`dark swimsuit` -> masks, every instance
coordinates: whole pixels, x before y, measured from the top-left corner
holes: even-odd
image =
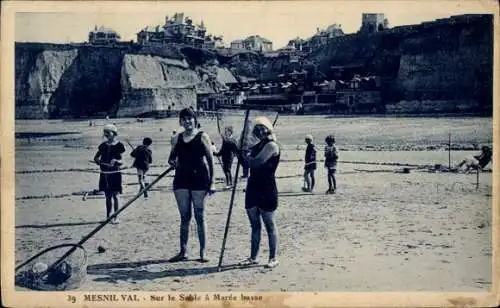
[[[269,159],[263,164],[257,167],[250,167],[250,175],[247,182],[245,201],[245,208],[248,209],[256,206],[260,209],[266,211],[273,211],[277,209],[278,203],[278,194],[275,176],[275,172],[279,163],[280,157],[280,154],[274,156]],[[254,157],[259,153],[268,142],[275,142],[270,140],[266,139],[251,148],[251,156]]]
[[[229,138],[223,140],[222,146],[218,155],[220,155],[222,159],[222,163],[224,172],[230,172],[233,163],[233,159],[237,151],[237,147],[236,142],[233,138]]]
[[[122,193],[122,175],[118,166],[114,166],[100,165],[100,169],[104,172],[100,174],[99,181],[99,191],[109,192],[113,192]],[[122,155],[125,151],[124,145],[120,142],[113,145],[105,142],[100,144],[98,148],[100,155],[100,161],[109,164],[112,159],[122,160]]]
[[[178,159],[178,164],[175,173],[173,184],[174,190],[178,189],[201,190],[208,190],[210,185],[208,169],[204,161],[204,157],[206,153],[206,150],[202,140],[202,134],[201,130],[192,140],[186,143],[183,138],[183,134],[179,134],[178,140],[175,146],[176,155]]]

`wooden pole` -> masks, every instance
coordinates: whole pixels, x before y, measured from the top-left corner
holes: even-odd
[[[154,185],[164,177],[171,171],[175,169],[172,167],[170,167],[161,174],[150,184],[138,193],[131,199],[123,205],[120,209],[110,216],[103,222],[99,225],[92,231],[81,239],[74,247],[69,250],[55,262],[49,267],[49,269],[54,268],[62,262],[66,258],[70,255],[79,247],[80,247],[94,235],[110,222],[142,195],[142,194],[150,189]],[[24,266],[26,262],[17,266],[16,265],[16,270]]]
[[[227,237],[229,229],[231,216],[233,207],[235,194],[237,186],[239,171],[240,167],[240,163],[238,163],[236,168],[234,181],[231,196],[228,213],[224,234],[218,266],[217,271],[220,272],[221,270]],[[247,130],[247,124],[249,116],[250,111],[248,108],[245,115],[244,125],[240,139],[239,149],[241,152],[243,145],[244,140]]]
[[[479,166],[476,170],[476,190],[479,189],[479,172],[480,174]]]
[[[449,133],[449,137],[448,150],[449,166],[449,170],[451,170],[451,133]]]

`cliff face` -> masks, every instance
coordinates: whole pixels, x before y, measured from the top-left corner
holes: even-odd
[[[166,49],[156,50],[132,47],[120,48],[22,43],[17,43],[16,48],[16,118],[47,118],[101,116],[105,114],[121,116],[135,116],[146,113],[167,110],[177,110],[186,106],[196,106],[196,91],[213,92],[215,87],[221,87],[220,82],[210,80],[207,76],[204,80],[199,72],[195,61],[191,61],[178,50]],[[157,52],[163,56],[153,56]]]
[[[399,69],[395,81],[395,85],[401,92],[404,99],[411,101],[442,100],[455,101],[456,111],[471,109],[486,109],[492,107],[492,73],[493,56],[492,31],[488,31],[488,24],[475,24],[471,28],[464,23],[451,27],[436,27],[423,32],[418,36],[414,36],[405,40],[401,46],[401,53]]]
[[[309,60],[319,64],[320,70],[328,74],[332,66],[346,67],[345,71],[353,73],[369,74],[382,76],[385,81],[381,97],[385,103],[414,102],[415,106],[433,105],[421,102],[440,101],[449,105],[445,111],[453,112],[460,111],[491,111],[492,106],[493,56],[493,18],[490,14],[480,16],[466,16],[425,24],[398,28],[378,33],[365,35],[350,35],[333,39],[326,47],[310,56]],[[432,109],[415,107],[414,110],[406,108],[407,111],[418,112]]]
[[[125,55],[121,70],[121,81],[122,97],[120,101],[117,116],[134,116],[158,111],[175,110],[191,106],[196,106],[196,86],[202,82],[195,71],[190,69],[186,61],[151,56],[137,55]]]
[[[47,50],[38,52],[34,55],[28,53],[26,57],[19,57],[20,61],[15,65],[19,64],[20,77],[16,79],[16,114],[20,117],[34,116],[38,118],[47,117],[52,106],[53,102],[53,95],[59,86],[62,77],[64,73],[73,63],[77,55],[77,50],[73,49],[72,50],[60,51]]]
[[[125,54],[124,50],[119,49],[83,47],[78,50],[78,54],[72,66],[66,70],[57,90],[53,97],[53,108],[50,113],[51,117],[69,116],[74,117],[86,116],[89,114],[106,113],[113,114],[117,111],[117,104],[121,97],[120,73],[122,61]]]
[[[330,79],[337,79],[336,68],[347,78],[353,74],[378,75],[382,81],[381,99],[389,113],[403,112],[416,113],[437,111],[448,112],[480,112],[492,114],[493,64],[493,15],[467,15],[445,20],[413,26],[398,27],[390,30],[372,34],[354,34],[332,39],[328,45],[312,54],[301,63],[290,63],[288,56],[266,57],[256,52],[242,51],[232,53],[214,52],[187,47],[153,46],[145,47],[131,44],[115,47],[100,47],[81,45],[64,45],[29,43],[16,43],[15,58],[16,118],[71,117],[103,115],[134,116],[155,111],[172,110],[196,104],[196,94],[210,93],[222,89],[227,70],[221,75],[221,67],[230,68],[235,75],[262,78],[272,78],[293,69],[300,70],[307,69],[307,64],[317,69]]]

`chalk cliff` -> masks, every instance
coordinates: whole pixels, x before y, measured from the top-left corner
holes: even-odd
[[[16,64],[16,68],[20,73],[20,78],[16,78],[16,97],[25,97],[21,104],[16,104],[16,114],[20,117],[35,117],[40,118],[47,117],[52,106],[53,102],[52,96],[56,91],[65,72],[73,63],[77,55],[76,49],[57,51],[45,50],[38,53],[33,57],[24,57]]]
[[[146,113],[196,105],[196,94],[212,93],[223,88],[227,75],[232,73],[246,77],[271,78],[292,70],[308,70],[309,65],[330,79],[348,78],[354,74],[381,76],[382,83],[380,97],[387,113],[468,112],[492,114],[493,62],[493,15],[463,15],[457,17],[416,25],[398,27],[374,34],[352,34],[331,39],[328,44],[299,62],[290,62],[287,56],[270,57],[254,52],[223,53],[184,47],[145,47],[127,43],[116,47],[98,47],[81,44],[65,45],[30,43],[16,43],[15,54],[16,118],[81,117],[101,115],[135,116]]]
[[[102,116],[106,114],[112,116],[136,116],[168,110],[176,110],[188,106],[196,106],[196,93],[212,93],[224,87],[224,81],[217,78],[219,66],[215,65],[206,66],[196,62],[182,54],[178,49],[138,48],[134,46],[116,47],[100,47],[81,45],[72,46],[68,45],[26,43],[16,43],[16,118],[49,118]],[[232,73],[224,71],[226,75]]]
[[[331,76],[331,67],[338,67],[344,74],[352,73],[369,74],[381,76],[384,82],[381,95],[390,112],[433,112],[433,101],[438,103],[440,111],[447,112],[471,111],[492,112],[493,62],[493,15],[463,15],[447,19],[416,25],[399,27],[378,33],[349,35],[333,38],[327,46],[311,55],[308,59],[318,64],[321,71]]]
[[[155,56],[139,55],[133,55],[129,54],[124,56],[121,72],[121,81],[122,97],[120,101],[117,116],[135,116],[159,111],[176,110],[186,107],[196,106],[196,87],[202,82],[195,70],[191,70],[185,60],[168,59]]]

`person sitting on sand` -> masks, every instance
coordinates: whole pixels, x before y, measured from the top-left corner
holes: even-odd
[[[140,190],[141,191],[148,185],[145,182],[146,178],[146,174],[149,169],[149,166],[152,162],[152,152],[150,148],[152,143],[152,139],[148,137],[143,139],[143,144],[137,147],[132,151],[130,155],[135,158],[133,163],[133,167],[137,168],[137,173]],[[148,198],[147,190],[144,193],[144,198]]]
[[[325,138],[326,145],[325,148],[325,168],[327,168],[328,176],[328,183],[329,187],[325,194],[334,194],[336,191],[336,182],[335,175],[337,166],[338,154],[337,150],[335,146],[335,137],[332,135],[330,135]]]
[[[280,149],[273,131],[273,124],[265,117],[257,117],[254,122],[253,134],[259,139],[259,143],[251,147],[249,154],[245,157],[250,167],[250,173],[247,184],[245,199],[245,206],[251,227],[251,246],[250,257],[238,264],[245,266],[256,264],[258,263],[257,258],[259,250],[261,235],[261,218],[263,222],[268,235],[269,251],[269,261],[266,266],[270,268],[276,267],[279,263],[277,256],[278,237],[274,219],[278,204],[278,194],[275,173],[280,160]]]
[[[99,191],[104,191],[106,202],[106,213],[108,218],[112,215],[113,207],[115,213],[119,208],[119,201],[118,194],[122,194],[122,175],[120,171],[120,166],[123,164],[122,159],[122,155],[125,151],[125,147],[117,138],[117,129],[115,125],[110,124],[106,124],[103,129],[104,136],[107,140],[100,144],[97,152],[94,157],[94,162],[100,166],[101,173],[99,179]],[[115,217],[112,222],[114,224],[118,223],[118,219]]]
[[[233,130],[232,126],[227,126],[229,127],[225,127],[224,136],[222,136],[222,140],[223,140],[220,151],[215,154],[217,157],[221,157],[222,161],[222,165],[226,180],[226,185],[231,187],[233,182],[232,178],[231,169],[233,162],[234,157],[237,152],[237,146],[236,141],[233,136]]]
[[[464,165],[465,165],[465,169],[463,171],[468,173],[471,169],[476,170],[481,170],[485,167],[491,162],[492,156],[492,151],[488,146],[484,146],[481,148],[481,152],[479,155],[475,155],[470,158],[467,158],[457,165],[456,169],[460,171],[462,170]]]
[[[305,154],[304,179],[305,187],[301,188],[305,192],[312,192],[314,188],[315,182],[314,172],[316,169],[316,151],[315,146],[313,143],[313,137],[310,135],[306,135],[305,140],[307,146]]]
[[[179,211],[181,220],[180,233],[180,253],[168,260],[171,262],[187,261],[187,246],[192,209],[194,209],[194,214],[196,222],[200,247],[200,262],[209,262],[205,255],[206,239],[206,227],[204,216],[205,199],[207,195],[213,193],[214,165],[210,138],[206,133],[198,130],[197,127],[198,121],[195,113],[191,108],[186,108],[180,111],[179,116],[180,125],[184,127],[184,131],[176,135],[174,142],[168,161],[171,166],[175,167],[175,174],[173,184],[173,188]]]

